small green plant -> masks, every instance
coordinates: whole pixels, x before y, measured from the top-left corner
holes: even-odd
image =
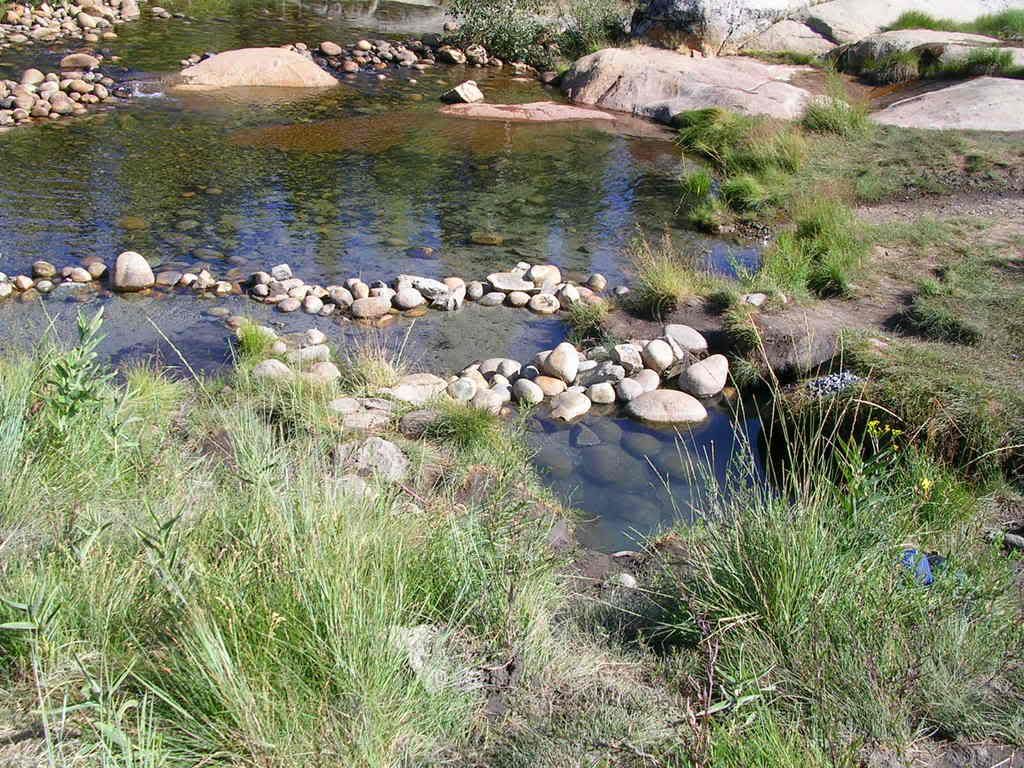
[[[1024,68],[1015,65],[1012,53],[1006,49],[986,48],[978,48],[971,51],[967,56],[946,61],[940,61],[922,67],[922,75],[932,78],[959,78],[987,76],[1024,77]]]
[[[1024,9],[1008,9],[999,13],[983,15],[970,22],[963,23],[948,19],[937,18],[925,12],[917,11],[905,11],[887,30],[911,29],[926,29],[946,31],[971,32],[1004,39],[1017,40],[1024,38]]]
[[[902,13],[898,19],[886,28],[890,30],[923,29],[941,31],[960,31],[964,25],[949,19],[937,18],[926,12],[913,10]]]
[[[404,354],[412,326],[399,343],[390,343],[384,335],[375,334],[363,336],[342,350],[341,357],[341,383],[346,390],[372,392],[395,385],[402,376],[408,373],[409,365]]]
[[[56,356],[49,368],[44,393],[46,418],[57,440],[67,436],[70,429],[84,414],[94,412],[103,401],[102,393],[105,385],[113,375],[97,361],[97,348],[102,341],[103,307],[90,318],[79,312],[77,319],[78,344],[70,349]]]

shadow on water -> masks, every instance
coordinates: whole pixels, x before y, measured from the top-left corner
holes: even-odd
[[[165,96],[133,99],[122,107],[69,121],[0,134],[0,166],[11,170],[0,187],[0,271],[16,275],[41,258],[62,266],[93,255],[110,262],[120,250],[137,250],[158,267],[208,267],[230,279],[286,261],[306,281],[338,282],[352,275],[385,280],[399,273],[480,278],[522,260],[555,263],[571,278],[599,270],[615,284],[629,278],[623,251],[637,232],[668,232],[680,249],[704,254],[714,270],[757,261],[756,249],[698,235],[681,226],[677,215],[680,162],[677,149],[664,130],[638,123],[520,125],[464,120],[439,114],[439,94],[468,77],[477,78],[489,101],[511,103],[561,98],[554,89],[492,69],[442,68],[396,72],[383,81],[363,74],[326,93],[278,94],[254,100],[251,93],[222,94],[222,98]],[[345,44],[362,36],[398,34],[399,28],[430,29],[438,9],[411,3],[343,3],[338,7],[208,1],[168,6],[200,19],[163,21],[149,17],[121,26],[105,53],[122,57],[122,76],[148,80],[145,90],[160,92],[162,79],[192,52],[330,39]],[[213,300],[185,294],[114,299],[92,292],[77,298],[61,290],[37,303],[4,302],[0,307],[0,350],[31,347],[55,315],[58,331],[69,335],[78,307],[107,303],[105,354],[116,361],[153,356],[178,366],[180,352],[196,370],[215,371],[229,361],[228,332],[217,313],[245,314],[289,332],[319,326],[336,343],[359,331],[334,319],[282,315],[238,296]],[[561,455],[551,482],[599,520],[584,537],[601,548],[623,546],[631,528],[649,532],[672,516],[663,489],[635,446],[646,441],[665,470],[674,436],[653,432],[621,419],[591,416],[586,428],[608,432],[600,444],[581,445],[574,436],[580,430],[545,427],[535,435],[542,456]],[[483,356],[506,355],[523,360],[565,338],[564,324],[519,310],[470,306],[455,314],[432,313],[416,322],[407,347],[423,369],[452,372]],[[727,410],[714,408],[709,423],[690,433],[697,448],[729,449],[733,426]],[[7,66],[53,66],[68,46],[4,52]],[[672,474],[676,504],[684,500],[685,482]],[[403,320],[390,333],[406,333]]]

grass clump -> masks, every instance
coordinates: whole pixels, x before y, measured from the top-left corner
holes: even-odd
[[[657,319],[671,312],[685,297],[699,295],[708,289],[712,281],[705,268],[698,264],[696,254],[682,254],[675,247],[667,233],[658,244],[652,244],[647,238],[639,237],[634,240],[628,254],[635,276],[632,289],[626,298],[631,309],[645,316]]]
[[[658,589],[666,611],[651,634],[675,650],[671,656],[706,719],[698,721],[688,756],[697,765],[853,765],[878,746],[901,753],[912,748],[924,733],[937,732],[945,739],[995,739],[1018,743],[1024,734],[1018,712],[1024,700],[1024,682],[1018,674],[1022,636],[1011,561],[983,540],[981,515],[970,489],[907,442],[897,427],[871,420],[863,440],[824,428],[821,413],[793,425],[782,443],[790,456],[803,458],[788,462],[779,491],[713,488],[695,504],[704,525],[676,530],[684,545],[671,548]],[[946,560],[927,587],[900,560],[906,549],[941,553]]]
[[[427,428],[426,436],[443,444],[452,445],[463,451],[474,451],[494,446],[501,435],[501,422],[498,416],[490,412],[464,403],[447,402],[439,409],[438,416]]]
[[[1005,49],[985,48],[975,48],[967,56],[950,60],[940,60],[933,64],[925,66],[923,70],[925,76],[935,78],[948,78],[952,79],[983,76],[1024,77],[1024,67],[1016,66],[1011,52]]]
[[[922,11],[905,11],[887,30],[915,29],[928,29],[940,31],[970,32],[1005,39],[1018,40],[1024,38],[1024,9],[1008,9],[998,13],[982,15],[972,22],[959,22],[949,19],[938,18]]]
[[[827,95],[823,98],[814,99],[808,104],[802,122],[803,128],[816,133],[829,133],[844,137],[863,136],[870,132],[872,126],[868,118],[868,110],[865,104],[853,104],[850,100],[844,84],[836,73],[829,73],[827,84]]]
[[[803,205],[795,214],[793,227],[779,235],[776,241],[764,254],[761,268],[752,279],[754,284],[792,295],[801,296],[809,293],[822,297],[849,295],[852,277],[866,256],[868,248],[852,210],[841,202],[825,198]]]
[[[610,310],[607,301],[596,302],[580,301],[571,305],[566,313],[566,321],[571,329],[570,341],[578,346],[587,343],[603,341],[607,335],[605,328],[605,324]]]
[[[242,324],[236,332],[237,340],[237,346],[240,356],[243,361],[255,362],[266,358],[270,353],[277,336],[273,330],[253,322],[249,321]]]
[[[341,352],[342,361],[340,367],[343,387],[352,391],[371,393],[396,385],[401,377],[409,373],[410,366],[406,356],[406,347],[409,336],[409,332],[397,343],[382,334],[369,334],[362,336],[344,348]]]

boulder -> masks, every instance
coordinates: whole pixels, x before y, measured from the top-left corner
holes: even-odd
[[[727,3],[720,0],[641,0],[633,14],[632,32],[658,41],[673,47],[682,45],[712,55],[736,51],[743,43],[761,33],[779,19],[805,9],[811,4],[811,0],[731,0]]]
[[[153,287],[155,280],[154,274],[149,264],[143,256],[133,251],[125,251],[118,256],[116,262],[112,280],[112,286],[115,291],[124,292],[131,292],[143,290]]]
[[[851,43],[878,32],[895,22],[906,11],[922,11],[934,17],[962,22],[972,21],[979,16],[1019,6],[1015,0],[831,0],[823,3],[808,3],[805,10],[795,15],[810,28],[835,43]]]
[[[455,103],[441,108],[442,113],[454,116],[474,119],[513,122],[543,123],[587,121],[615,121],[615,115],[595,109],[552,102],[536,102],[524,104],[488,104],[487,103]]]
[[[872,119],[879,123],[909,128],[944,130],[977,130],[1010,132],[1024,131],[1024,81],[1010,78],[982,77],[901,100],[873,114]]]
[[[707,342],[703,335],[691,327],[686,325],[678,324],[669,324],[664,327],[664,335],[667,339],[676,344],[685,351],[694,354],[702,354],[706,352],[708,348]]]
[[[915,50],[925,52],[932,57],[941,57],[942,50],[948,46],[969,48],[994,46],[998,44],[998,40],[985,36],[965,33],[910,29],[889,31],[871,35],[843,48],[837,57],[837,65],[842,71],[853,74],[859,74],[876,63],[889,57]]]
[[[741,46],[743,51],[758,52],[786,52],[816,55],[827,53],[835,47],[834,43],[803,23],[792,19],[784,19],[775,23],[763,31],[745,41]]]
[[[627,414],[634,418],[654,424],[680,424],[701,422],[707,418],[707,412],[704,406],[693,396],[676,390],[661,389],[642,394],[629,401],[625,407]]]
[[[516,380],[512,387],[512,395],[517,402],[528,405],[534,405],[542,402],[545,396],[544,392],[538,384],[526,378],[521,378]]]
[[[727,358],[723,355],[717,354],[709,357],[690,366],[680,375],[679,384],[681,389],[697,397],[711,397],[720,393],[727,383],[729,367]]]
[[[259,362],[252,370],[252,375],[256,378],[277,381],[287,381],[292,379],[294,375],[293,371],[283,362],[277,359],[272,358]]]
[[[715,106],[747,114],[765,115],[785,119],[795,119],[801,116],[811,94],[789,82],[802,69],[793,66],[768,64],[744,57],[694,58],[671,51],[646,47],[625,49],[609,48],[584,57],[577,61],[562,79],[562,88],[572,101],[635,114],[669,124],[679,112]]]
[[[449,104],[472,104],[484,101],[484,96],[474,80],[468,80],[442,94],[441,100]]]
[[[506,272],[488,274],[487,281],[494,291],[504,292],[517,291],[530,291],[534,289],[534,283],[525,279],[517,273]]]
[[[338,86],[338,81],[309,58],[293,51],[282,48],[244,48],[220,53],[182,71],[179,89],[200,91],[234,87],[328,88]]]

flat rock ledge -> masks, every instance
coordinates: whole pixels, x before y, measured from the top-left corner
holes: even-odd
[[[1010,78],[981,77],[899,101],[871,116],[878,123],[908,128],[943,130],[973,130],[1007,132],[1024,131],[1024,81]]]
[[[538,122],[543,123],[581,121],[615,121],[615,115],[595,109],[546,101],[521,104],[494,104],[480,103],[454,104],[442,107],[440,111],[445,114],[464,118],[510,122]]]
[[[709,107],[719,107],[746,114],[763,115],[783,119],[798,119],[811,95],[789,81],[804,68],[794,66],[767,64],[749,58],[731,57],[709,58],[693,57],[667,50],[640,46],[626,49],[606,49],[582,58],[563,76],[561,84],[566,95],[574,102],[629,113],[667,123],[676,115],[684,111]]]

